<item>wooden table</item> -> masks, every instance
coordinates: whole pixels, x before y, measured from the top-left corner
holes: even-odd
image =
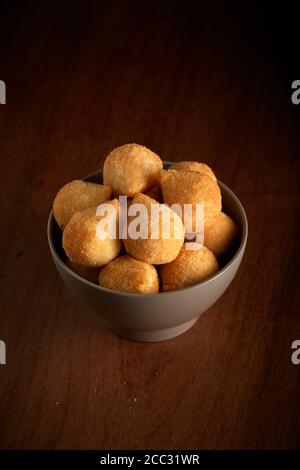
[[[174,2],[92,2],[80,8],[73,2],[1,2],[1,46],[0,77],[7,85],[7,104],[0,106],[1,205],[0,338],[6,342],[7,364],[0,366],[0,448],[41,449],[158,449],[236,449],[297,448],[300,441],[300,410],[299,401],[300,367],[291,363],[291,343],[300,336],[298,272],[299,266],[299,108],[291,103],[291,82],[288,71],[261,17],[204,6],[197,12]],[[101,326],[100,321],[77,302],[62,283],[51,260],[46,239],[46,222],[55,193],[65,182],[82,176],[100,167],[108,151],[118,145],[133,141],[149,146],[165,160],[202,160],[212,166],[219,178],[232,188],[240,198],[247,213],[250,231],[246,254],[235,280],[217,304],[207,311],[187,334],[165,343],[141,344],[120,339]]]

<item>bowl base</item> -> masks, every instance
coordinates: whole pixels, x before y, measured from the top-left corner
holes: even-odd
[[[150,331],[131,330],[120,327],[115,327],[109,324],[105,324],[112,332],[122,337],[133,341],[144,342],[154,342],[165,341],[176,337],[184,333],[190,329],[194,325],[198,319],[197,317],[187,322],[170,328]]]

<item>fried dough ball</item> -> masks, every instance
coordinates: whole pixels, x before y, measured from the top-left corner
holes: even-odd
[[[187,231],[198,231],[196,225],[196,204],[204,204],[204,223],[216,217],[221,211],[221,193],[218,185],[211,177],[194,171],[176,170],[161,170],[160,175],[160,179],[164,202],[171,206],[176,203],[180,205],[182,210],[183,218]],[[192,204],[192,220],[185,214],[184,218],[184,204]]]
[[[108,288],[119,291],[130,292],[135,293],[154,294],[159,292],[159,280],[157,272],[154,266],[135,259],[128,255],[120,256],[113,260],[102,269],[99,276],[99,285]]]
[[[238,225],[227,215],[222,211],[212,222],[211,224],[205,225],[204,236],[204,245],[208,248],[214,253],[217,258],[224,256],[232,247],[237,238],[239,231]]]
[[[156,202],[155,200],[143,194],[138,194],[133,199],[131,207],[135,204],[142,204],[145,208],[145,215],[142,219],[145,223],[147,230],[146,238],[142,238],[132,239],[130,232],[132,221],[140,216],[139,212],[135,217],[128,217],[129,222],[127,239],[123,240],[126,250],[132,257],[150,264],[162,264],[167,263],[176,258],[184,242],[184,228],[181,219],[176,213],[165,206]],[[154,215],[151,221],[151,209],[155,211],[159,209],[159,212]]]
[[[144,146],[132,143],[120,146],[111,151],[104,162],[103,173],[104,183],[110,185],[115,195],[126,195],[132,198],[135,194],[148,191],[158,183],[158,179],[159,171],[163,168],[163,164],[159,156]]]
[[[69,268],[79,276],[93,283],[98,284],[98,281],[100,269],[98,268],[93,268],[79,265],[73,262],[69,259],[67,257],[66,263]]]
[[[217,182],[217,178],[212,170],[207,164],[194,161],[180,161],[182,162],[177,162],[170,167],[170,169],[183,170],[191,171],[195,171],[202,174],[206,174],[206,175],[211,177],[215,182]]]
[[[163,291],[168,291],[181,289],[202,281],[216,273],[219,269],[217,260],[214,254],[206,247],[203,246],[196,250],[187,250],[184,246],[181,250],[177,258],[170,263],[161,266],[160,271],[163,289]]]
[[[94,207],[110,198],[112,193],[110,186],[77,180],[68,183],[59,190],[54,200],[53,207],[53,214],[56,221],[62,230],[66,226],[73,214],[78,211],[81,211],[90,207]]]
[[[108,211],[103,216],[96,215],[97,207],[90,208],[80,212],[76,212],[71,218],[64,230],[62,240],[64,250],[71,261],[82,266],[93,267],[101,267],[108,263],[118,255],[122,246],[122,242],[117,238],[118,232],[119,204],[116,199],[112,201],[106,201],[105,204],[111,205],[115,210],[115,234],[115,238],[109,237],[109,224],[105,223],[107,220]],[[100,227],[97,223],[102,222]]]

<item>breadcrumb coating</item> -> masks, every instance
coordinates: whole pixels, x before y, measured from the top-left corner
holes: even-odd
[[[147,208],[148,239],[139,238],[135,239],[130,238],[128,233],[128,238],[123,241],[127,252],[133,257],[150,264],[162,264],[167,263],[175,259],[184,243],[184,228],[181,219],[176,213],[165,206],[161,205],[151,198],[143,194],[138,194],[133,199],[132,204],[142,204]],[[170,229],[169,238],[164,238],[164,230],[165,226],[162,222],[163,218],[161,212],[151,220],[151,205],[155,205],[164,211],[166,211],[170,221]],[[154,238],[155,229],[154,226],[158,227],[157,239]],[[132,220],[129,216],[129,222]]]
[[[163,163],[159,156],[144,146],[133,143],[120,146],[111,151],[105,160],[103,168],[103,177],[104,183],[110,185],[114,195],[125,195],[132,197],[138,193],[146,192],[157,184],[159,172],[163,167]]]
[[[118,255],[122,246],[122,242],[117,237],[113,239],[109,237],[102,239],[97,232],[97,225],[106,215],[100,216],[96,215],[97,207],[93,207],[80,212],[76,212],[71,218],[64,230],[62,240],[64,250],[71,261],[82,266],[93,267],[101,267],[108,263]],[[118,236],[119,203],[116,199],[112,201],[106,201],[107,204],[111,204],[115,209],[116,217],[116,233]],[[108,227],[102,230],[102,234],[108,235]]]
[[[104,185],[78,180],[74,180],[63,186],[58,192],[54,200],[53,207],[53,214],[56,221],[62,230],[65,227],[75,212],[84,210],[90,207],[96,206],[109,199],[110,199],[112,192],[109,185]]]
[[[163,291],[168,291],[180,289],[193,285],[206,279],[216,273],[219,268],[217,260],[214,254],[207,248],[203,246],[197,250],[187,250],[184,246],[181,250],[177,258],[170,263],[163,265],[160,269]]]
[[[196,220],[196,204],[204,204],[204,223],[218,215],[221,211],[221,192],[218,185],[211,177],[194,171],[178,170],[171,170],[161,170],[160,175],[160,181],[162,189],[163,197],[164,202],[170,206],[176,203],[180,205],[184,215],[184,204],[192,204],[192,220],[189,220],[187,216],[182,216],[187,229],[189,223],[193,231],[197,231]]]
[[[135,293],[154,294],[159,292],[159,280],[157,272],[154,266],[135,259],[128,255],[118,257],[105,266],[101,271],[99,277],[99,285],[103,287],[109,288],[114,290]]]
[[[232,247],[237,238],[239,233],[239,229],[237,224],[228,215],[222,212],[209,224],[205,225],[204,236],[204,245],[208,248],[214,253],[217,258],[224,256]]]
[[[183,170],[191,171],[195,171],[202,174],[207,174],[205,175],[210,176],[217,184],[217,179],[214,173],[210,167],[206,164],[195,161],[179,161],[181,162],[177,162],[170,167],[170,169]]]

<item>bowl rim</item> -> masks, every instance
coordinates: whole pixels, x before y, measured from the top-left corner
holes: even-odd
[[[55,221],[53,214],[53,210],[51,209],[48,219],[47,226],[47,235],[48,243],[52,256],[65,271],[76,279],[99,291],[103,291],[112,295],[123,296],[137,298],[149,298],[165,296],[176,296],[188,291],[194,290],[202,286],[209,284],[229,270],[230,267],[242,251],[245,249],[248,236],[248,223],[245,211],[241,202],[234,192],[224,183],[220,180],[217,180],[219,185],[226,190],[237,205],[241,213],[243,221],[244,221],[241,240],[238,248],[233,256],[228,263],[216,273],[208,278],[191,286],[171,291],[161,292],[154,294],[133,293],[113,290],[93,283],[81,277],[69,268],[60,257],[54,245],[51,234],[51,226]],[[100,169],[86,175],[82,180],[87,180],[92,177],[97,176],[101,170]],[[163,161],[168,166],[175,162]]]

